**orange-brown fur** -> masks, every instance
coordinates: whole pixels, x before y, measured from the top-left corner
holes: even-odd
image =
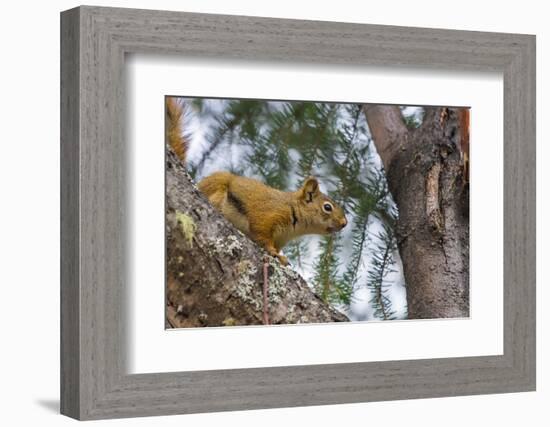
[[[166,133],[167,143],[172,149],[179,159],[185,162],[186,154],[189,144],[189,142],[183,132],[183,120],[185,113],[185,104],[183,100],[175,97],[166,97]]]
[[[278,257],[281,262],[286,265],[289,261],[278,253],[289,241],[306,234],[326,234],[337,231],[344,227],[347,222],[344,212],[336,203],[327,196],[320,192],[317,180],[312,177],[308,178],[300,189],[294,192],[286,192],[275,189],[264,184],[257,180],[239,176],[226,172],[217,172],[205,178],[199,182],[198,187],[208,198],[211,203],[231,222],[238,228],[262,246],[272,255]],[[328,202],[332,207],[332,212],[326,212],[323,207]]]

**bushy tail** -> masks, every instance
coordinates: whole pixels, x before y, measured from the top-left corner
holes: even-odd
[[[166,97],[166,137],[167,143],[178,157],[181,161],[185,162],[187,150],[189,145],[189,141],[183,130],[183,121],[185,114],[186,105],[183,99],[172,97]]]

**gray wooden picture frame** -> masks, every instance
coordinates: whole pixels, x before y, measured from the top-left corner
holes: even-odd
[[[91,7],[84,6],[61,13],[61,413],[79,419],[93,419],[300,406],[535,390],[535,36],[461,31],[157,11]],[[492,356],[301,366],[128,375],[125,370],[126,327],[125,322],[125,281],[127,276],[125,207],[126,151],[124,136],[124,65],[126,53],[172,54],[193,57],[252,59],[306,63],[431,68],[453,70],[485,70],[502,72],[504,81],[504,355]]]

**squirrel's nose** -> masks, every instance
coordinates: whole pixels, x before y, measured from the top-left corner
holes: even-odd
[[[343,218],[341,222],[341,228],[343,229],[347,224],[347,219],[345,218]]]

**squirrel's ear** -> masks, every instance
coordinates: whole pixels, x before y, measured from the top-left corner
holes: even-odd
[[[304,198],[306,202],[312,202],[314,197],[319,193],[319,185],[317,179],[314,177],[308,177],[305,181],[302,187],[302,197]]]

